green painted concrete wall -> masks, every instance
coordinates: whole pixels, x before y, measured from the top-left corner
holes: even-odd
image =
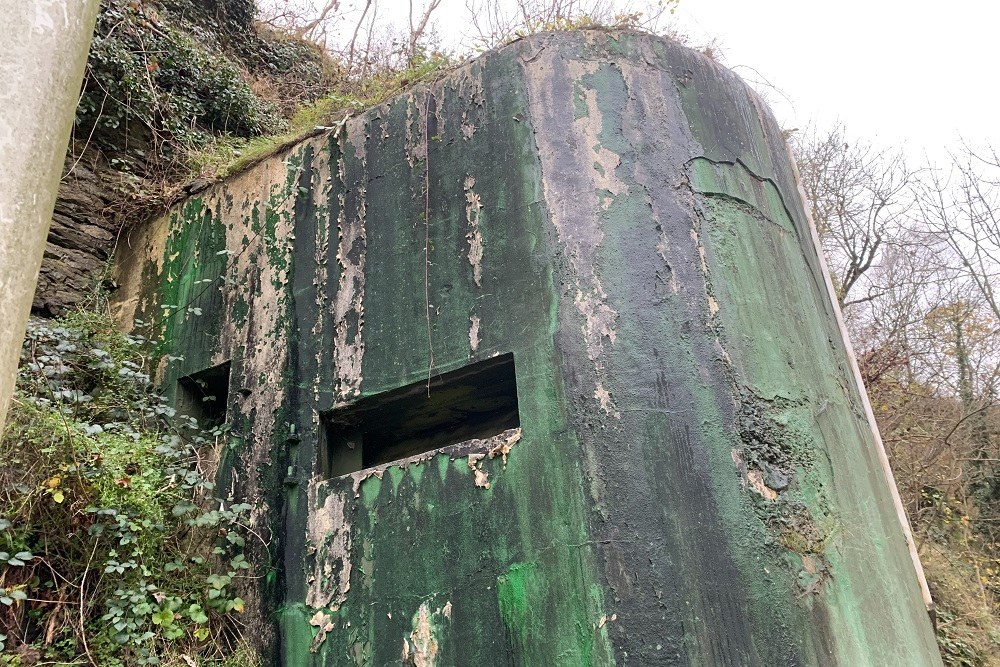
[[[514,43],[357,117],[187,201],[128,239],[118,257],[120,318],[152,322],[163,354],[158,376],[169,392],[183,376],[231,359],[230,438],[220,452],[219,493],[254,504],[253,528],[259,535],[252,633],[286,665],[938,665],[941,660],[845,348],[781,134],[770,113],[736,76],[693,51],[648,35],[591,32],[540,35]],[[509,351],[514,354],[521,427],[500,436],[332,480],[316,473],[320,415],[331,408]]]

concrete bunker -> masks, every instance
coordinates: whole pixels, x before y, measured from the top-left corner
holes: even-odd
[[[540,34],[516,42],[335,125],[178,205],[122,242],[116,261],[120,321],[149,321],[165,355],[159,382],[169,388],[218,380],[198,375],[229,359],[232,390],[217,487],[228,502],[250,503],[254,573],[244,599],[269,664],[316,667],[410,663],[428,665],[939,665],[934,636],[864,397],[780,127],[755,93],[719,64],[668,40],[627,31]]]

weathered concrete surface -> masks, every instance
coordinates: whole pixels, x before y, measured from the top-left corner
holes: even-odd
[[[645,665],[937,665],[940,659],[779,130],[768,111],[736,76],[688,49],[647,35],[589,32],[541,35],[523,40],[372,110],[186,203],[124,243],[118,258],[121,321],[150,320],[163,345],[162,383],[172,391],[178,378],[232,359],[229,418],[235,426],[218,481],[224,492],[255,503],[254,529],[269,545],[256,556],[262,578],[256,606],[262,634],[272,611],[278,622],[274,645],[286,665],[396,664]],[[320,415],[332,408],[509,351],[514,354],[521,430],[330,480],[317,474]]]

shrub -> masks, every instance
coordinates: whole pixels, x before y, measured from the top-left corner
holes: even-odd
[[[203,431],[191,418],[179,418],[151,386],[143,337],[118,334],[107,317],[78,313],[57,322],[32,321],[23,349],[16,393],[0,449],[0,581],[0,621],[7,650],[32,651],[56,660],[73,660],[85,656],[100,665],[157,664],[166,656],[180,653],[222,658],[239,644],[238,616],[245,604],[236,591],[247,577],[241,521],[250,506],[214,500],[206,458],[226,434],[225,424]]]
[[[89,57],[82,96],[76,114],[77,138],[96,136],[99,142],[108,148],[124,150],[126,140],[152,143],[151,148],[172,157],[178,147],[203,143],[213,134],[224,133],[239,136],[253,136],[281,129],[282,123],[275,107],[260,99],[252,90],[239,63],[219,50],[217,34],[191,26],[186,31],[181,20],[162,20],[154,8],[135,1],[103,0]]]

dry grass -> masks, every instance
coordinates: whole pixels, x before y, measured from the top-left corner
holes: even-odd
[[[955,544],[944,545],[927,540],[921,552],[921,558],[936,606],[938,642],[948,667],[1000,667],[1000,606],[983,581],[984,566],[990,559],[975,547],[964,548]]]

